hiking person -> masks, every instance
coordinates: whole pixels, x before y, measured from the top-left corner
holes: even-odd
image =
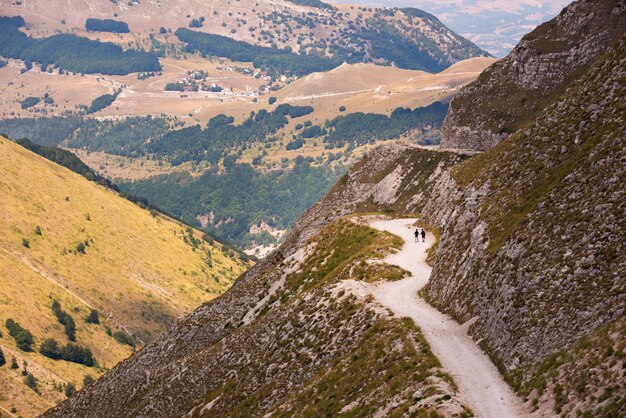
[[[425,230],[423,229],[421,230],[422,242],[425,242],[426,234]]]
[[[415,241],[415,243],[417,243],[419,242],[419,230],[417,227],[414,233]]]

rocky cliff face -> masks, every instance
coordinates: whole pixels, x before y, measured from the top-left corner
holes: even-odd
[[[442,127],[442,147],[478,150],[484,150],[495,145],[517,130],[528,126],[538,115],[573,82],[602,54],[626,33],[626,2],[622,0],[577,0],[567,7],[554,19],[540,26],[526,36],[507,57],[495,63],[480,75],[478,79],[462,89],[453,100],[448,114]]]
[[[463,322],[478,317],[470,332],[516,384],[528,388],[533,375],[522,370],[537,370],[537,363],[590,335],[600,326],[611,328],[602,344],[614,348],[611,339],[624,341],[623,326],[615,322],[623,318],[626,304],[626,252],[624,246],[626,235],[626,182],[626,84],[626,41],[622,41],[609,53],[601,58],[527,129],[513,135],[488,151],[456,167],[442,177],[424,211],[431,223],[442,228],[442,239],[436,252],[433,274],[424,294],[430,302]],[[618,357],[607,356],[596,362],[605,378],[576,384],[565,378],[557,382],[564,397],[562,408],[569,403],[594,404],[594,414],[601,410],[602,402],[591,402],[591,397],[619,377],[612,368]],[[585,364],[571,353],[559,372]],[[533,395],[540,400],[547,395],[544,387]]]

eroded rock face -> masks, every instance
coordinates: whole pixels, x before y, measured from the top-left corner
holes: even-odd
[[[526,35],[507,57],[495,63],[481,74],[478,79],[463,88],[453,100],[441,130],[442,134],[441,147],[453,149],[485,150],[497,144],[512,133],[528,124],[553,100],[559,95],[575,80],[602,54],[608,51],[626,32],[626,2],[622,0],[577,0],[563,10],[560,15]]]
[[[626,192],[624,180],[626,176],[626,122],[625,117],[626,87],[623,82],[626,72],[626,42],[622,41],[554,104],[526,131],[517,133],[487,153],[477,156],[460,170],[441,177],[424,212],[431,222],[444,230],[436,253],[434,271],[425,293],[430,301],[462,322],[478,316],[470,331],[507,372],[545,358],[599,327],[623,316],[626,303],[626,254],[623,243],[626,238]]]
[[[452,153],[428,151],[411,147],[398,143],[388,143],[376,148],[370,152],[368,156],[353,166],[331,191],[318,203],[305,212],[292,228],[294,232],[288,240],[289,246],[300,247],[322,227],[337,218],[354,212],[375,211],[388,209],[403,212],[416,212],[425,205],[438,178],[444,173],[445,169],[459,162],[462,158]]]

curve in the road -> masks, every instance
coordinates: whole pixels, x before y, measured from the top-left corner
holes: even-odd
[[[428,281],[431,271],[430,266],[426,263],[427,249],[434,244],[434,238],[429,233],[425,243],[415,243],[413,234],[415,219],[373,221],[370,225],[376,229],[389,232],[402,238],[406,242],[400,251],[386,258],[385,262],[396,265],[410,272],[410,277],[399,281],[382,283],[369,287],[369,291],[379,303],[385,306],[398,316],[411,318],[421,330],[444,369],[453,377],[462,400],[479,418],[509,418],[529,416],[520,398],[512,391],[490,359],[467,333],[468,324],[460,325],[452,318],[440,312],[418,296],[418,292]]]

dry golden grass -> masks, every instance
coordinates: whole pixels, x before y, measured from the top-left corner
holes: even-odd
[[[56,106],[44,106],[42,102],[32,109],[45,109],[51,114],[59,114],[66,110],[74,111],[78,105],[88,105],[97,97],[112,92],[116,85],[115,81],[101,76],[91,75],[79,76],[42,73],[37,67],[21,75],[19,70],[24,66],[17,61],[11,60],[8,66],[0,69],[0,115],[4,118],[15,116],[32,117],[41,115],[26,111],[21,108],[19,102],[28,96],[41,97],[47,92],[53,98]]]
[[[174,166],[167,162],[142,158],[133,158],[99,152],[90,152],[80,149],[69,149],[74,153],[86,164],[98,171],[101,175],[112,179],[139,180],[162,174],[170,174],[178,172],[188,172],[194,175],[199,175],[206,171],[208,164],[204,165],[200,164],[195,169],[191,163],[185,163]]]
[[[421,71],[405,70],[371,64],[345,64],[327,73],[313,73],[280,90],[276,96],[282,101],[297,105],[312,105],[316,111],[308,116],[312,119],[322,120],[331,119],[338,115],[340,106],[346,106],[346,113],[367,112],[389,114],[397,107],[408,107],[413,108],[448,99],[462,86],[474,80],[481,72],[496,60],[491,58],[473,58],[456,64],[441,73],[432,74]]]
[[[239,67],[252,68],[250,63],[236,63],[222,59],[204,59],[196,55],[189,55],[184,59],[161,58],[163,70],[161,75],[140,80],[135,73],[125,76],[81,75],[50,73],[42,73],[37,66],[22,75],[19,70],[24,67],[19,61],[10,60],[8,66],[0,69],[0,116],[4,118],[17,116],[26,117],[41,116],[43,110],[49,115],[58,115],[65,111],[75,111],[79,105],[89,106],[92,100],[104,94],[108,94],[122,88],[122,92],[112,105],[96,113],[95,117],[114,117],[152,114],[157,115],[166,114],[180,117],[189,124],[203,122],[220,113],[232,114],[240,118],[258,107],[249,95],[259,90],[264,81],[237,72],[221,70],[220,67],[235,65]],[[164,90],[166,83],[177,82],[187,76],[187,71],[203,70],[208,73],[207,84],[216,83],[224,88],[224,93],[190,92],[168,92]],[[47,92],[55,101],[55,105],[44,105],[43,102],[27,110],[21,109],[20,101],[29,96],[42,97]]]
[[[191,231],[197,243],[194,247],[185,226],[160,215],[156,216],[110,191],[32,153],[0,136],[0,328],[4,335],[0,342],[8,362],[14,354],[20,363],[27,359],[29,370],[39,379],[42,395],[38,396],[23,384],[21,374],[5,366],[0,368],[0,405],[9,411],[14,405],[22,416],[30,416],[64,397],[53,389],[52,382],[74,382],[79,388],[85,374],[97,376],[129,355],[133,351],[107,335],[105,326],[114,330],[127,329],[146,341],[159,335],[172,321],[226,290],[237,276],[250,266],[218,243],[210,245],[202,240],[198,231]],[[34,333],[37,348],[44,338],[54,338],[64,344],[68,340],[51,310],[52,300],[58,300],[76,322],[78,343],[91,348],[102,370],[63,361],[53,361],[37,353],[25,353],[17,349],[3,324],[10,317]],[[92,306],[101,312],[102,325],[87,324],[84,320]],[[73,253],[78,243],[88,241],[85,254]],[[211,267],[207,261],[207,252],[211,253]],[[29,248],[23,245],[23,239],[29,240]],[[39,225],[41,236],[34,231]]]

